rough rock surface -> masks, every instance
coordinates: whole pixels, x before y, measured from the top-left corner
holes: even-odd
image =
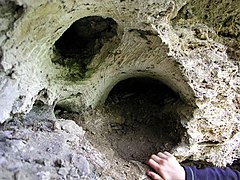
[[[180,161],[188,159],[206,161],[218,166],[223,166],[240,157],[240,88],[239,52],[240,52],[239,1],[210,1],[166,0],[162,1],[152,0],[145,1],[137,0],[100,1],[94,0],[87,1],[63,0],[36,1],[30,0],[0,0],[0,102],[1,142],[0,176],[11,178],[36,178],[45,179],[53,177],[69,179],[90,178],[143,179],[145,166],[138,161],[123,158],[126,151],[113,141],[121,137],[132,139],[130,135],[126,137],[122,136],[122,130],[134,128],[140,128],[144,125],[158,127],[157,121],[153,123],[146,120],[156,116],[160,124],[166,124],[163,129],[170,128],[181,138],[173,145],[165,145],[152,150],[168,150],[174,153]],[[112,89],[124,80],[143,77],[154,79],[168,86],[176,94],[170,98],[164,96],[170,91],[148,92],[144,95],[149,98],[152,93],[159,94],[158,103],[162,99],[161,106],[156,106],[154,101],[150,102],[140,95],[136,100],[134,95],[139,93],[136,88],[133,92],[126,89],[110,97]],[[143,135],[143,139],[147,141],[147,131],[137,134],[132,131],[133,137]],[[145,119],[137,116],[138,112],[147,115]],[[161,109],[159,113],[155,112],[156,107]],[[125,104],[137,100],[134,104]],[[130,108],[118,108],[126,105]],[[63,117],[68,120],[59,119],[58,116]],[[155,140],[166,134],[160,134]],[[108,135],[113,129],[115,133]],[[111,141],[111,136],[116,138]],[[130,113],[136,111],[134,115]]]

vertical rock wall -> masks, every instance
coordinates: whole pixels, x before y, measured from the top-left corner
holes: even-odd
[[[128,0],[110,1],[85,0],[77,1],[72,0],[60,1],[55,0],[49,1],[14,0],[9,2],[2,0],[0,4],[0,21],[1,25],[0,42],[0,123],[4,122],[15,116],[23,116],[31,110],[35,101],[40,100],[46,104],[52,106],[56,104],[67,107],[74,111],[80,111],[89,106],[93,107],[104,102],[113,87],[122,80],[134,77],[146,76],[160,80],[180,95],[182,100],[195,108],[193,112],[181,112],[183,126],[187,129],[186,136],[174,151],[178,157],[184,159],[191,156],[195,160],[206,160],[212,162],[216,165],[225,165],[240,156],[237,151],[239,147],[239,103],[240,99],[239,84],[239,57],[232,52],[239,53],[239,34],[236,28],[238,28],[239,17],[231,15],[229,28],[222,28],[219,34],[217,30],[221,26],[218,21],[211,20],[204,22],[202,14],[197,14],[191,7],[198,8],[186,1],[168,0],[160,2],[156,0],[146,1],[137,0],[133,1]],[[56,51],[55,43],[62,35],[75,21],[90,16],[98,16],[104,18],[111,18],[117,23],[117,35],[104,42],[102,47],[86,66],[86,70],[82,75],[79,69],[71,66],[63,66],[55,61],[69,61]],[[217,13],[218,9],[210,8],[207,14],[211,18],[212,12]],[[222,38],[224,31],[230,32],[231,36]],[[239,13],[238,6],[228,6],[234,8],[234,12]],[[231,45],[226,43],[227,39],[231,40]],[[230,27],[235,22],[234,29]],[[197,4],[201,6],[202,1]]]

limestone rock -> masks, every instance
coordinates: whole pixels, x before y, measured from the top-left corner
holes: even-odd
[[[99,177],[102,172],[104,177],[117,177],[121,179],[133,177],[124,160],[115,159],[112,151],[106,142],[105,150],[101,153],[91,145],[84,146],[89,143],[81,126],[86,124],[86,131],[99,137],[109,132],[109,127],[105,128],[104,123],[109,123],[112,116],[106,122],[100,121],[104,118],[100,115],[90,121],[85,119],[89,114],[75,123],[70,120],[55,119],[54,108],[58,107],[76,113],[92,112],[87,109],[95,108],[103,104],[116,84],[130,78],[147,77],[160,81],[172,89],[186,106],[171,102],[173,110],[168,112],[168,105],[160,112],[167,114],[174,112],[177,119],[176,127],[180,127],[185,130],[182,134],[180,143],[172,151],[181,160],[187,159],[207,161],[219,166],[224,166],[239,157],[240,142],[239,138],[240,118],[239,21],[240,7],[239,1],[215,1],[162,0],[135,1],[125,0],[112,1],[108,0],[83,0],[79,1],[71,0],[51,0],[47,1],[39,0],[0,0],[0,120],[1,126],[16,121],[20,125],[26,123],[24,128],[19,130],[18,126],[13,126],[22,136],[20,138],[12,132],[1,129],[2,144],[0,154],[7,154],[0,161],[3,171],[0,175],[7,178],[15,177],[22,178],[53,178],[59,176],[77,178],[87,175],[92,178],[96,177],[95,166]],[[74,147],[82,146],[79,165],[75,163],[71,164],[67,157],[71,150],[70,146]],[[110,157],[124,165],[124,171],[129,173],[123,174],[115,169],[108,174],[103,168],[109,169]],[[54,157],[69,164],[65,167],[52,167]],[[128,121],[121,118],[115,120],[120,126]],[[31,174],[25,174],[26,170],[31,165]],[[31,158],[25,151],[31,150]],[[99,156],[95,159],[91,153],[95,153]],[[99,127],[103,129],[103,134],[98,132]],[[86,164],[86,169],[81,169],[82,164]],[[17,153],[21,154],[24,161],[21,160]],[[133,96],[126,93],[124,97]],[[71,45],[70,49],[63,44]],[[5,169],[13,169],[11,173]],[[78,153],[74,149],[73,155]],[[11,140],[15,135],[17,139]],[[24,169],[19,167],[24,164]],[[28,166],[27,161],[32,162]],[[136,166],[134,172],[138,172]],[[90,153],[88,158],[87,149]]]

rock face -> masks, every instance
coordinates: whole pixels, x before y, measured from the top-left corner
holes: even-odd
[[[65,178],[85,178],[96,179],[101,176],[110,177],[129,178],[135,176],[130,174],[138,173],[137,177],[142,178],[143,166],[135,158],[130,166],[127,159],[122,159],[126,151],[119,149],[118,144],[108,145],[106,140],[101,141],[102,132],[108,132],[108,126],[118,134],[123,129],[126,133],[135,123],[126,120],[133,118],[131,108],[121,111],[116,109],[123,106],[118,98],[134,100],[134,95],[140,93],[137,88],[133,90],[129,80],[127,89],[122,86],[116,94],[110,97],[113,88],[125,80],[133,78],[148,78],[165,85],[176,95],[172,95],[165,87],[158,93],[152,91],[145,94],[146,98],[154,93],[158,94],[157,103],[161,109],[157,116],[160,122],[170,128],[180,136],[179,140],[169,148],[155,148],[156,151],[165,149],[173,152],[180,161],[187,159],[207,161],[219,166],[224,166],[240,156],[240,113],[240,73],[239,69],[240,37],[240,8],[239,1],[222,2],[217,0],[211,1],[166,0],[162,1],[152,0],[145,1],[137,0],[100,1],[94,0],[87,1],[63,0],[39,1],[27,0],[0,0],[0,121],[3,125],[1,139],[5,139],[9,142],[11,149],[1,149],[0,153],[10,156],[0,158],[0,164],[4,169],[5,177],[19,176],[11,173],[10,167],[4,166],[4,162],[13,160],[16,154],[20,152],[26,159],[30,158],[30,164],[34,162],[46,167],[38,171],[37,166],[32,164],[34,173],[25,174],[29,164],[21,164],[19,173],[30,177],[35,173],[39,177],[52,177],[59,173]],[[28,145],[40,151],[33,151],[33,155],[45,151],[32,142],[20,139],[13,140],[11,128],[23,133],[30,137],[40,136],[32,139],[37,140],[49,136],[48,140],[39,143],[43,146],[52,144],[61,155],[58,159],[42,160],[37,156],[36,162],[24,153]],[[57,131],[44,129],[42,133],[29,129],[24,123],[40,122],[44,119],[53,121],[52,124],[63,123]],[[79,125],[71,125],[75,122],[56,119],[59,114],[63,115],[67,112],[82,114],[84,118],[84,122],[76,118],[64,118],[75,120]],[[124,166],[122,170],[125,174],[113,168],[108,175],[112,158]],[[74,146],[70,147],[63,142],[53,145],[58,135],[73,142]],[[120,114],[112,116],[109,110],[94,110],[103,107],[104,102],[108,109],[114,107]],[[139,121],[139,116],[137,123],[157,127],[158,120],[150,122],[146,120]],[[96,150],[85,152],[77,149],[90,142],[97,144],[86,146]],[[19,130],[17,125],[11,126],[7,123],[20,120],[24,122]],[[146,111],[146,119],[151,119],[156,111]],[[69,149],[74,148],[72,158],[66,158]],[[133,112],[146,102],[143,98],[137,105]],[[94,153],[98,155],[98,160],[93,160]],[[132,171],[127,168],[131,166],[135,166]],[[84,135],[83,127],[89,136]],[[46,157],[53,152],[45,153]],[[115,153],[124,154],[118,157]],[[167,121],[163,118],[175,119]],[[57,173],[56,167],[61,171]]]

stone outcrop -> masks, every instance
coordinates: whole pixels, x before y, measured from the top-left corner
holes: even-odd
[[[56,106],[67,109],[72,112],[85,112],[89,107],[94,109],[104,103],[113,87],[123,80],[138,77],[148,77],[159,81],[170,87],[189,108],[175,108],[171,112],[177,113],[181,125],[185,131],[176,147],[171,150],[180,160],[190,159],[207,161],[219,166],[224,166],[240,156],[239,152],[240,144],[240,121],[239,110],[240,106],[239,35],[240,30],[239,23],[240,6],[239,1],[207,1],[167,0],[161,1],[122,0],[114,1],[104,0],[100,1],[94,0],[89,1],[61,0],[36,1],[30,0],[0,0],[0,122],[4,124],[13,119],[25,117],[39,101],[49,108],[46,113],[45,119],[55,119],[53,110]],[[82,163],[88,163],[82,159],[86,157],[80,157]],[[93,171],[89,164],[89,169],[83,171]],[[25,146],[23,142],[19,142],[21,146]],[[61,162],[57,162],[57,166],[61,166]],[[78,165],[73,165],[76,169]]]

